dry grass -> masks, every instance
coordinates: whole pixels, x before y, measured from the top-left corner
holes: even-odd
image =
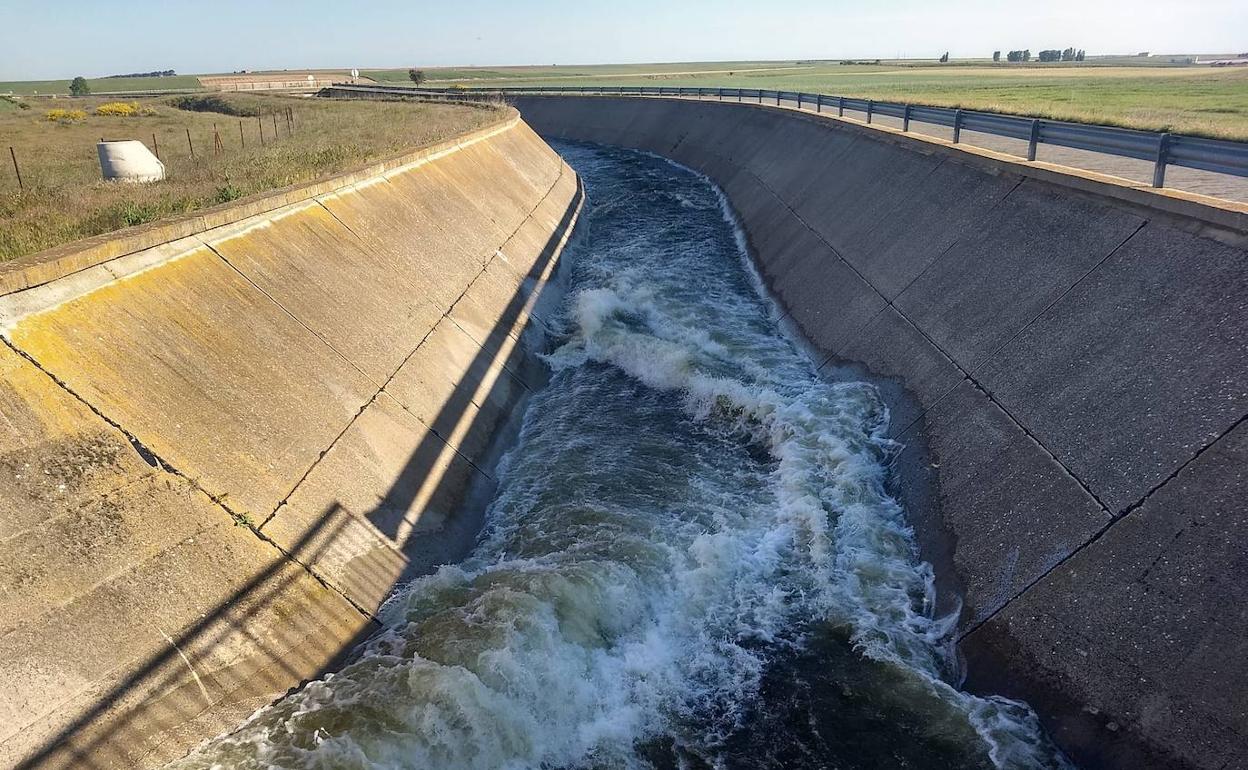
[[[0,261],[43,250],[63,243],[188,212],[251,195],[322,177],[481,127],[497,118],[496,112],[467,106],[397,102],[335,101],[288,97],[230,95],[206,106],[235,113],[189,111],[171,106],[172,99],[139,99],[137,115],[98,115],[93,112],[109,99],[78,99],[71,104],[86,116],[75,120],[45,120],[46,111],[65,106],[64,100],[29,100],[30,110],[0,104],[0,136],[4,137],[0,160]],[[168,176],[163,182],[142,185],[101,182],[96,147],[98,139],[137,139],[152,147],[154,137]],[[7,145],[15,147],[25,188],[19,192]],[[214,125],[224,146],[220,153],[214,153]],[[257,114],[263,125],[265,144],[261,146]],[[286,108],[293,110],[293,126],[287,127]],[[190,154],[186,131],[190,131],[195,157]]]

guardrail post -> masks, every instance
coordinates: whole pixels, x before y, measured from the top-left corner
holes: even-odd
[[[1163,133],[1159,138],[1153,178],[1153,188],[1159,188],[1164,187],[1166,170],[1168,162],[1169,147],[1171,140],[1171,134],[1167,133]]]
[[[757,100],[758,104],[762,104],[762,89],[757,89]]]
[[[719,101],[723,101],[724,95],[724,89],[719,87],[718,92],[718,99]]]
[[[903,123],[903,132],[908,132],[910,127],[911,111],[911,105],[908,104],[904,106]]]
[[[844,96],[838,96],[838,117],[844,117]]]
[[[867,103],[866,120],[868,124],[872,123],[874,104],[873,100],[868,99]]]
[[[797,108],[800,110],[802,107],[802,96],[803,96],[802,92],[797,92]]]
[[[737,100],[739,103],[742,102],[743,98],[743,90],[739,88],[735,90],[737,90]]]
[[[962,109],[956,109],[954,113],[953,136],[953,143],[956,144],[960,142],[960,136],[962,124]]]
[[[1037,119],[1033,119],[1031,123],[1030,137],[1029,142],[1027,158],[1028,161],[1035,161],[1037,156],[1037,150],[1040,137],[1040,129],[1041,121]]]
[[[821,110],[823,103],[823,96],[824,95],[820,94],[816,96],[816,112],[821,114]]]
[[[777,90],[776,95],[776,106],[780,106],[781,102],[781,92]]]

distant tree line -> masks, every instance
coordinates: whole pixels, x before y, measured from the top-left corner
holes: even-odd
[[[171,77],[176,76],[176,72],[171,69],[169,70],[121,74],[105,76],[104,79],[127,78],[154,77]]]
[[[1085,60],[1086,54],[1084,50],[1071,47],[1063,50],[1055,49],[1047,49],[1039,52],[1038,58],[1039,62],[1063,62],[1076,61],[1081,62]],[[1029,49],[1015,50],[1007,52],[1006,59],[1010,62],[1028,62],[1032,60],[1032,55]],[[993,61],[998,63],[1001,59],[1001,51],[993,51]]]

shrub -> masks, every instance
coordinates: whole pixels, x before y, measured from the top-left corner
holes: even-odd
[[[217,95],[187,95],[171,99],[168,103],[175,108],[187,111],[200,112],[209,112],[240,117],[251,117],[260,114],[259,106],[252,101],[235,97],[230,99]]]
[[[133,117],[141,113],[138,103],[113,102],[98,105],[93,112],[99,116]]]
[[[124,226],[131,227],[154,221],[160,217],[162,213],[158,205],[154,204],[140,204],[128,201],[121,204],[114,209]]]
[[[225,186],[219,188],[211,200],[216,204],[226,203],[237,199],[243,197],[243,191],[232,183],[227,182]]]
[[[76,76],[71,82],[69,88],[71,96],[84,96],[90,94],[90,88],[85,78],[81,76]]]
[[[74,110],[59,108],[50,110],[45,113],[45,120],[54,122],[67,123],[71,123],[84,121],[87,116],[86,112],[82,110]]]

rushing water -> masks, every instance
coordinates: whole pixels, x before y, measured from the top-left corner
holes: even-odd
[[[885,492],[886,465],[897,447],[882,435],[888,414],[869,384],[822,381],[807,358],[779,329],[716,190],[699,176],[650,155],[565,144],[559,149],[585,179],[589,200],[576,242],[566,255],[569,285],[550,384],[532,398],[517,445],[502,462],[499,486],[474,554],[467,560],[400,588],[382,610],[384,628],[346,668],[257,713],[242,729],[199,750],[179,767],[400,768],[1066,768],[1022,704],[964,694],[949,683],[956,675],[948,619],[935,617],[932,569],[919,560],[902,510]]]

